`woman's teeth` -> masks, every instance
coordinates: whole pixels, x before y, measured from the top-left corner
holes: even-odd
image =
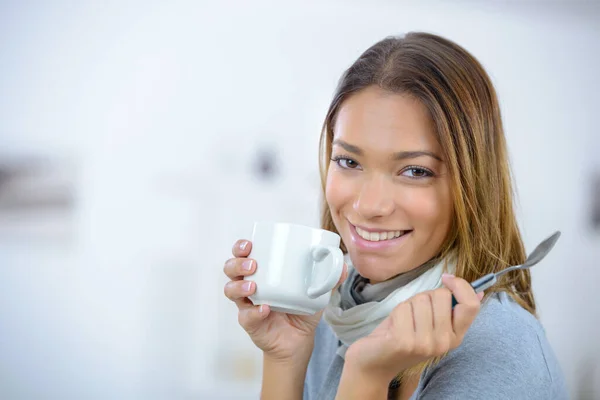
[[[369,232],[365,231],[358,227],[355,227],[356,231],[360,237],[366,240],[371,241],[380,241],[393,239],[398,237],[405,233],[405,231],[398,231],[376,232]]]

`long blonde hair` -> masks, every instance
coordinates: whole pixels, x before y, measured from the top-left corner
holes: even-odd
[[[466,50],[452,41],[430,33],[413,32],[401,37],[388,37],[371,46],[347,69],[341,78],[325,119],[320,140],[320,167],[323,198],[321,220],[322,228],[337,232],[325,196],[326,175],[329,165],[336,116],[342,104],[352,94],[372,85],[391,92],[411,95],[425,105],[433,121],[450,177],[454,208],[452,229],[437,256],[443,257],[451,253],[457,257],[456,276],[472,281],[488,273],[524,262],[526,254],[514,211],[512,181],[500,110],[495,90],[489,77],[479,62]],[[505,291],[530,313],[537,314],[529,270],[511,272],[488,292]]]

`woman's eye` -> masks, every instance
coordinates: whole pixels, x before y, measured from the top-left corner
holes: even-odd
[[[335,158],[334,160],[341,168],[348,169],[357,169],[358,167],[359,166],[357,162],[351,159],[347,158],[339,157],[341,158]]]
[[[418,167],[409,167],[402,172],[402,175],[417,179],[420,178],[425,178],[433,176],[432,172],[424,168]]]

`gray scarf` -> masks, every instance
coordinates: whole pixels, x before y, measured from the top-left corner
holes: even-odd
[[[361,304],[369,302],[380,302],[392,293],[396,289],[407,284],[420,276],[432,267],[436,265],[437,260],[432,260],[420,266],[407,272],[398,275],[386,281],[376,284],[370,284],[369,280],[359,275],[355,268],[350,268],[349,275],[339,289],[341,297],[340,307],[344,310],[346,310]]]

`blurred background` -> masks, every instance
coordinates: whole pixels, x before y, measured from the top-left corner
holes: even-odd
[[[319,130],[339,76],[364,49],[385,36],[419,30],[441,34],[468,48],[488,69],[499,93],[517,186],[520,223],[528,251],[555,229],[564,232],[556,248],[532,273],[541,319],[563,368],[573,399],[600,398],[600,313],[596,296],[600,275],[600,133],[597,122],[600,111],[600,2],[548,1],[282,1],[7,1],[0,2],[0,399],[258,399],[261,364],[260,355],[238,325],[235,306],[224,299],[222,267],[236,238],[250,238],[253,220],[262,219],[317,225],[319,196],[317,153]]]

